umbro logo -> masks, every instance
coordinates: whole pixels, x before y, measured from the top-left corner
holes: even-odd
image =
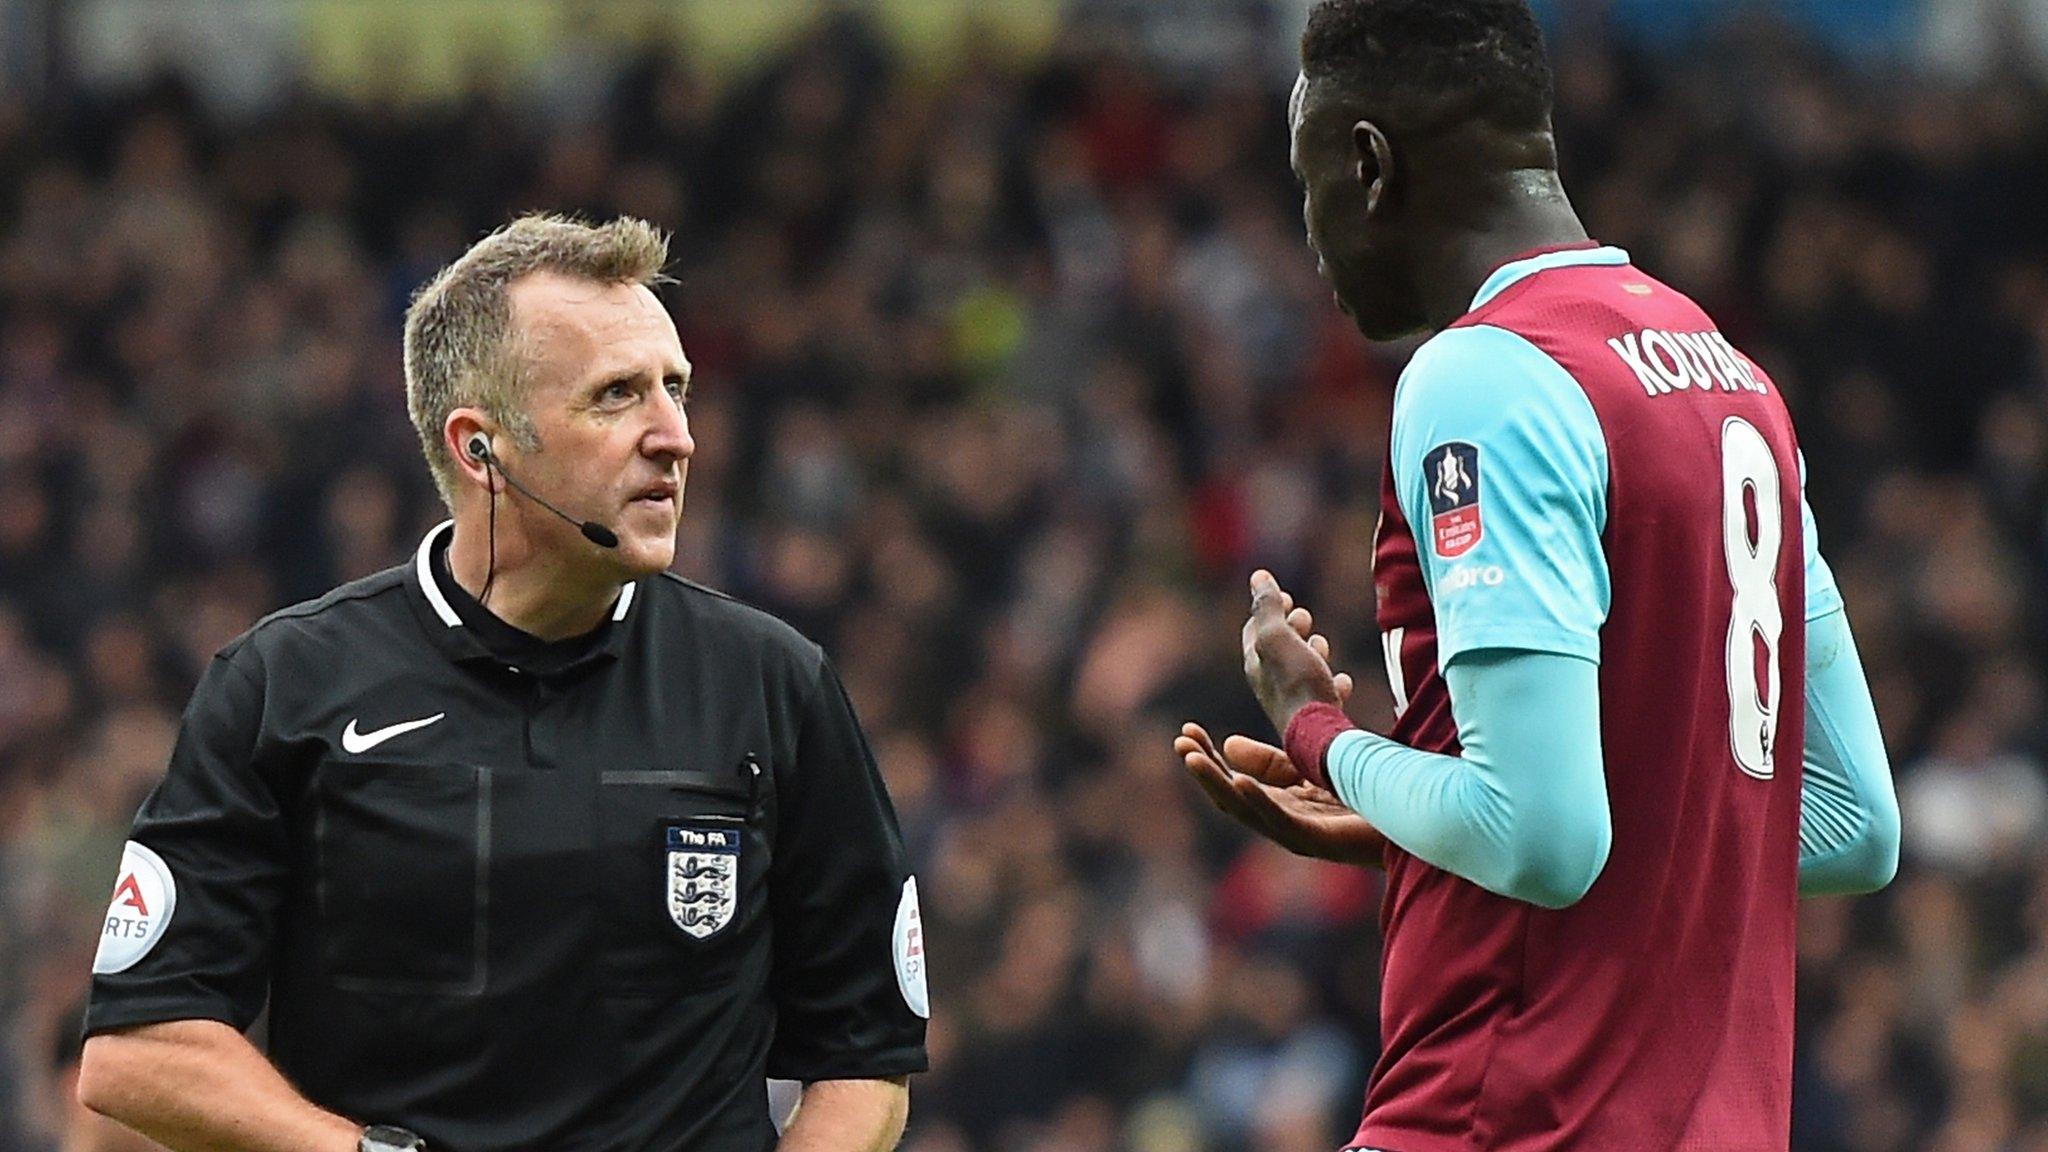
[[[356,719],[352,717],[342,734],[341,743],[344,750],[351,754],[361,754],[392,738],[432,725],[445,717],[445,711],[428,717],[402,722],[366,732],[359,732]]]

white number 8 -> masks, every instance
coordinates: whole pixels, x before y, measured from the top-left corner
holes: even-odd
[[[1768,779],[1774,775],[1773,750],[1777,731],[1781,688],[1779,652],[1783,615],[1776,582],[1783,536],[1780,472],[1768,442],[1752,424],[1738,417],[1729,417],[1722,428],[1724,546],[1733,600],[1726,645],[1726,668],[1729,697],[1731,749],[1738,769],[1755,778]]]

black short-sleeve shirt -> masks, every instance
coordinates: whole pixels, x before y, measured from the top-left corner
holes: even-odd
[[[521,668],[464,622],[456,590],[434,560],[450,534],[445,524],[424,540],[414,561],[266,618],[213,659],[188,706],[167,775],[139,812],[106,919],[87,1019],[87,1033],[173,1019],[216,1019],[246,1029],[268,1004],[270,1057],[313,1102],[361,1122],[405,1125],[441,1149],[765,1149],[773,1145],[763,1079],[880,1078],[924,1070],[925,980],[916,898],[892,808],[845,691],[819,648],[771,616],[666,573],[628,585],[597,636]]]

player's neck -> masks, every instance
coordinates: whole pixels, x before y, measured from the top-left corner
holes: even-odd
[[[1442,255],[1436,266],[1420,268],[1424,308],[1432,331],[1440,331],[1467,314],[1482,284],[1503,265],[1533,250],[1582,243],[1589,239],[1587,231],[1558,184],[1554,173],[1528,174],[1540,185],[1520,189],[1498,210],[1489,214],[1485,224],[1451,235],[1434,248]]]
[[[593,573],[542,547],[501,508],[496,535],[494,564],[486,525],[458,519],[448,552],[448,565],[454,580],[492,615],[526,634],[549,641],[580,635],[598,626],[619,595],[623,584],[608,574]],[[488,580],[489,598],[483,595]]]

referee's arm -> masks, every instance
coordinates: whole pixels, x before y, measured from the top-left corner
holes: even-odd
[[[219,1149],[231,1152],[352,1152],[363,1128],[304,1100],[242,1033],[263,1007],[272,934],[285,879],[286,825],[275,796],[255,766],[265,695],[260,660],[245,638],[212,660],[187,707],[165,777],[138,813],[96,959],[78,1085],[79,1102],[175,1150]]]
[[[883,1079],[828,1080],[805,1085],[796,1113],[777,1146],[777,1152],[887,1152],[895,1147],[906,1127],[909,1108],[909,1090],[906,1076]]]
[[[218,1021],[191,1019],[156,1023],[93,1036],[84,1047],[78,1085],[79,1100],[86,1106],[178,1152],[356,1152],[364,1127],[319,1108],[301,1096],[240,1031]]]
[[[794,762],[777,782],[784,799],[771,888],[775,929],[772,989],[778,1020],[767,1073],[806,1084],[798,1108],[779,1145],[781,1152],[817,1152],[826,1148],[878,1152],[895,1147],[906,1125],[909,1106],[907,1075],[927,1067],[924,1039],[929,1006],[916,895],[893,807],[844,688],[828,662],[823,662],[806,706]]]

